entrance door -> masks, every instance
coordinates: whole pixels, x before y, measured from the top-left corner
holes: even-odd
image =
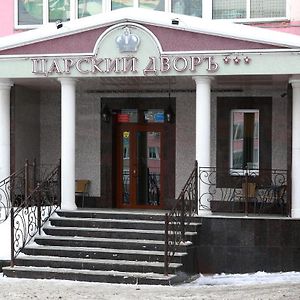
[[[162,196],[162,162],[161,157],[163,133],[161,124],[118,124],[116,138],[117,172],[116,176],[117,180],[117,187],[116,198],[118,207],[139,208],[143,207],[148,208],[152,207],[157,208],[161,207],[162,203],[161,194]]]

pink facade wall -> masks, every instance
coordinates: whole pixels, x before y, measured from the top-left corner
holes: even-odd
[[[1,0],[0,5],[0,37],[3,36],[9,35],[14,33],[14,0]]]
[[[267,23],[256,25],[257,26],[270,29],[287,33],[295,34],[296,35],[300,35],[300,21],[292,21],[290,22],[271,23]]]
[[[163,28],[156,26],[149,26],[148,24],[147,28],[152,31],[154,35],[158,38],[164,51],[187,51],[224,50],[255,49],[276,49],[280,47],[259,43],[245,41],[198,33],[194,33],[185,31],[180,31],[173,29]],[[15,55],[30,54],[34,55],[41,54],[78,53],[92,53],[94,47],[97,40],[107,27],[103,27],[96,29],[75,34],[34,43],[5,50],[0,51],[0,55]],[[180,34],[180,39],[178,39],[178,34]]]

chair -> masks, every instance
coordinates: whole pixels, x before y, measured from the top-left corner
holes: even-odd
[[[256,183],[249,182],[246,184],[247,183],[242,183],[243,195],[245,198],[248,197],[248,199],[251,198],[255,198],[256,196]],[[247,185],[248,187],[248,192],[247,189]]]
[[[256,183],[250,182],[246,183],[245,181],[243,184],[242,182],[242,192],[243,194],[242,199],[245,203],[245,210],[253,209],[253,213],[254,212],[256,212],[257,200],[257,187]],[[252,207],[253,204],[253,208]]]
[[[80,179],[82,180],[76,180],[75,183],[75,196],[78,196],[82,197],[82,207],[84,206],[84,202],[86,195],[88,198],[89,194],[89,190],[90,180],[86,180]]]

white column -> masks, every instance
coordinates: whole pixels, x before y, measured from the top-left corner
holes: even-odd
[[[61,205],[62,209],[71,210],[76,209],[75,198],[75,120],[76,98],[76,80],[69,78],[62,78],[58,80],[61,82],[61,176],[62,180],[61,189]]]
[[[13,84],[11,80],[5,79],[1,79],[0,82],[0,181],[4,179],[10,175],[10,91]],[[0,252],[0,259],[6,260],[10,260],[10,217],[5,222],[0,224],[0,239],[1,243]],[[0,190],[0,198],[1,205],[5,206],[8,204],[5,196],[1,194],[3,191]],[[5,214],[4,210],[0,208],[0,219],[5,219]]]
[[[196,159],[198,162],[199,167],[211,167],[210,153],[211,154],[210,142],[211,122],[211,82],[212,78],[204,76],[197,76],[192,78],[196,81]],[[210,195],[204,196],[203,195],[208,192],[209,185],[199,181],[199,191],[202,196],[200,200],[201,201],[201,205],[200,209],[210,209],[209,196]]]
[[[292,110],[292,171],[291,176],[292,182],[291,199],[292,197],[291,210],[291,214],[292,218],[300,218],[300,184],[298,184],[300,173],[300,113],[300,78],[294,78],[290,80],[290,82],[293,88]]]
[[[10,94],[11,86],[13,85],[12,81],[2,79],[0,82],[0,124],[1,122],[0,131],[0,181],[9,176],[10,174]]]

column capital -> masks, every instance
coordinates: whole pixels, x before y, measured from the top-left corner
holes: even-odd
[[[77,80],[78,79],[66,77],[61,77],[63,78],[58,78],[58,80],[61,84],[62,85],[75,85]]]
[[[8,79],[0,79],[0,90],[3,89],[1,90],[6,90],[7,88],[9,91],[14,84],[12,80]]]
[[[212,80],[214,80],[214,77],[210,76],[202,76],[198,75],[200,76],[193,76],[192,78],[196,83],[197,84],[207,84],[211,83]]]
[[[299,88],[300,86],[300,76],[292,76],[291,78],[290,76],[289,82],[292,86],[294,88]]]

